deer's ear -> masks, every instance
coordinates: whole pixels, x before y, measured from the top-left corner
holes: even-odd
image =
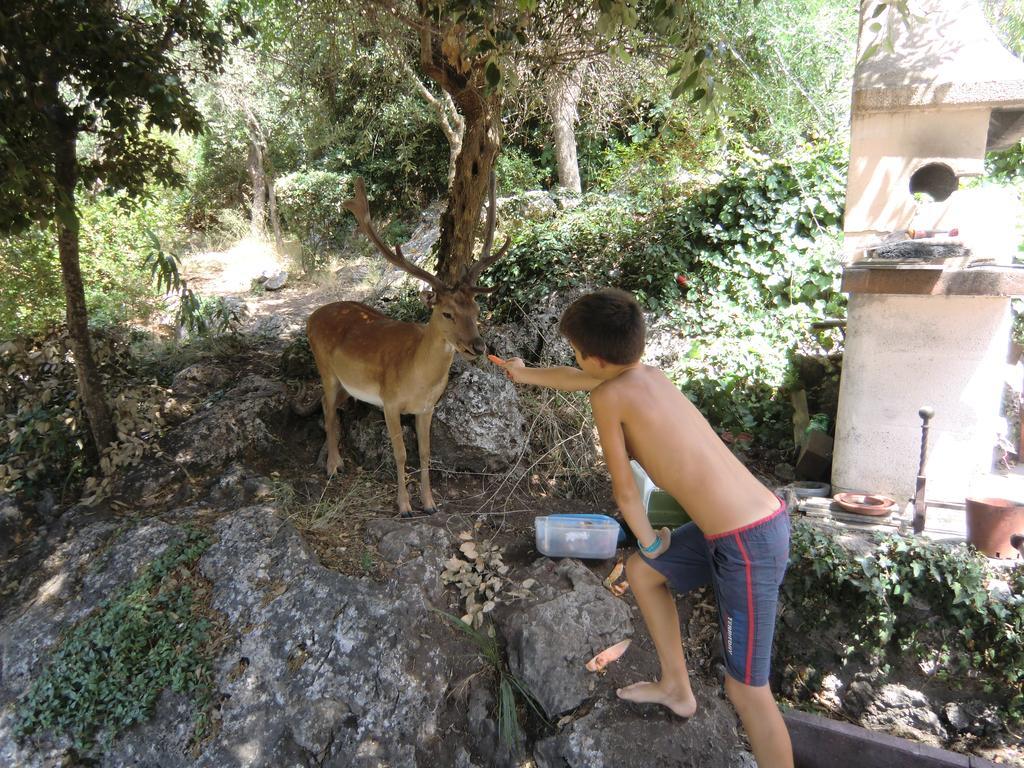
[[[429,307],[433,307],[436,302],[436,295],[434,291],[430,289],[424,289],[420,291],[419,296],[420,300]]]

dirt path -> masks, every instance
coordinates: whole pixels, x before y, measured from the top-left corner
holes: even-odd
[[[273,330],[283,337],[289,337],[303,330],[309,314],[318,307],[334,301],[347,300],[363,301],[394,281],[397,273],[386,273],[380,264],[358,257],[343,262],[332,271],[315,279],[302,275],[290,253],[296,249],[286,247],[286,255],[278,255],[271,243],[246,238],[226,250],[201,252],[185,257],[181,274],[202,298],[217,297],[234,300],[242,307],[243,331]],[[287,284],[281,289],[272,291],[263,289],[256,280],[262,276],[275,274],[286,270],[289,274]]]

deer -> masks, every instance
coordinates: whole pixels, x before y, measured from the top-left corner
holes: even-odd
[[[480,257],[467,268],[455,285],[447,285],[435,275],[409,261],[402,253],[400,245],[388,246],[373,228],[363,178],[355,179],[354,196],[343,205],[354,214],[358,227],[390,263],[428,285],[420,296],[432,310],[427,323],[401,322],[359,302],[341,301],[318,307],[307,320],[307,335],[323,387],[322,406],[325,428],[326,473],[329,479],[341,466],[339,409],[350,397],[382,408],[393,451],[398,483],[397,500],[400,517],[412,517],[412,507],[406,484],[405,465],[407,456],[400,421],[401,414],[414,414],[420,464],[420,495],[425,514],[437,512],[430,484],[430,430],[435,405],[445,390],[456,351],[467,361],[485,353],[487,348],[478,330],[479,307],[476,296],[494,290],[476,285],[482,273],[507,252],[509,240],[492,256],[491,251],[496,219],[495,178],[491,173],[484,245]]]

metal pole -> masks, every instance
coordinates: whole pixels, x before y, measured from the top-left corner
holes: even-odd
[[[923,406],[918,413],[922,420],[922,431],[920,461],[916,484],[914,500],[913,532],[918,535],[924,531],[926,522],[926,487],[925,466],[927,458],[927,451],[929,424],[930,419],[934,416],[934,409],[929,406]]]

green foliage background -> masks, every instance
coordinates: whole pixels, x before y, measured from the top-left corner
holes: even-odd
[[[161,299],[145,266],[145,260],[153,246],[149,233],[155,235],[165,247],[178,251],[186,238],[180,194],[157,186],[149,198],[132,206],[121,196],[83,195],[80,199],[80,259],[91,324],[95,326],[144,322],[161,309]],[[35,333],[49,325],[63,321],[65,310],[54,226],[36,226],[22,234],[0,237],[0,267],[5,277],[4,289],[0,294],[0,338],[10,338],[20,333]]]
[[[632,292],[666,325],[688,340],[689,351],[670,365],[667,371],[716,425],[726,430],[754,433],[763,445],[779,445],[787,440],[791,410],[779,392],[795,383],[791,356],[796,349],[827,353],[834,339],[819,340],[810,329],[811,322],[845,314],[845,298],[838,290],[842,201],[845,190],[843,150],[835,144],[806,144],[782,159],[773,159],[739,146],[714,174],[700,175],[650,165],[633,178],[628,194],[592,194],[581,205],[548,221],[522,223],[516,230],[508,256],[489,271],[485,281],[496,287],[488,303],[497,320],[517,320],[532,307],[543,303],[548,294],[610,284]],[[687,286],[681,290],[676,278],[685,275]]]

